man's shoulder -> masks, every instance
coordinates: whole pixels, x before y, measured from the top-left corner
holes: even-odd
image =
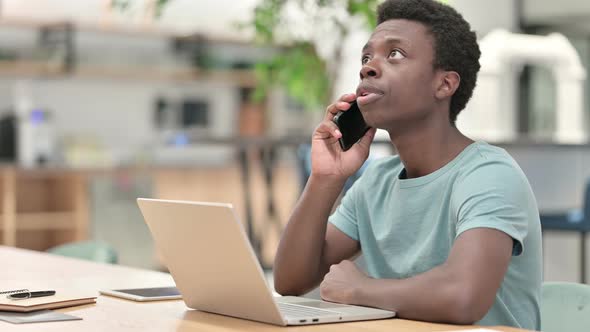
[[[479,141],[469,158],[465,161],[456,175],[456,179],[454,185],[454,191],[458,193],[468,193],[474,190],[478,191],[482,188],[494,189],[496,191],[505,193],[510,192],[523,194],[528,197],[532,193],[528,179],[516,161],[512,158],[508,152],[501,148]]]
[[[461,177],[474,176],[491,176],[492,178],[500,176],[507,176],[519,178],[526,178],[519,165],[518,164],[507,151],[501,148],[484,142],[476,142],[473,151],[460,168]]]

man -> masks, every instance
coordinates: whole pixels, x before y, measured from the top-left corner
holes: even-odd
[[[402,318],[460,324],[507,325],[531,329],[540,328],[539,303],[542,267],[540,225],[537,206],[528,181],[514,160],[502,149],[466,138],[455,126],[456,117],[471,97],[479,68],[479,47],[468,23],[452,8],[431,0],[389,0],[378,7],[378,25],[362,51],[360,81],[356,94],[348,94],[328,107],[324,120],[313,133],[311,176],[282,236],[275,262],[275,289],[282,294],[303,294],[320,284],[320,294],[324,300],[394,310]],[[372,129],[351,149],[343,153],[337,141],[342,135],[331,120],[339,110],[347,110],[350,102],[356,99],[367,123],[372,127],[386,129],[399,155],[373,161],[362,176],[346,194],[334,214],[329,216],[345,182],[366,160],[376,129]],[[367,274],[360,271],[350,260],[362,251],[367,267]]]

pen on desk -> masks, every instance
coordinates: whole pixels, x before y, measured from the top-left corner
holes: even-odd
[[[24,292],[11,294],[7,296],[9,299],[16,300],[20,300],[32,298],[42,297],[55,295],[56,291],[52,290],[48,290],[46,291],[42,291]]]

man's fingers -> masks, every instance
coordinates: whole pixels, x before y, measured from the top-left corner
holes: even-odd
[[[316,134],[320,135],[320,137],[325,139],[330,137],[331,136],[337,139],[341,138],[343,136],[342,135],[336,124],[334,122],[325,120],[321,123],[316,130]]]
[[[350,107],[350,103],[348,102],[342,101],[338,101],[328,106],[327,110],[327,114],[330,115],[335,115],[340,111],[344,111],[349,109]]]
[[[348,260],[343,260],[339,263],[343,266],[350,266],[355,264],[352,261]]]
[[[329,291],[328,293],[327,287],[326,287],[324,282],[322,282],[320,286],[320,297],[324,300],[330,300],[329,295]]]
[[[346,102],[350,103],[351,102],[355,100],[356,100],[356,94],[354,93],[349,93],[341,96],[340,100]]]
[[[340,111],[344,111],[349,109],[350,107],[350,102],[356,100],[356,95],[354,94],[343,94],[337,101],[330,105],[326,108],[326,119],[331,121],[336,114]]]

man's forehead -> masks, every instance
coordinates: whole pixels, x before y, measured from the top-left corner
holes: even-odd
[[[419,22],[403,19],[391,19],[380,24],[376,27],[369,40],[369,43],[377,39],[383,39],[386,41],[410,42],[414,43],[419,41],[420,39],[424,39],[430,41],[431,37],[429,30],[425,25]]]
[[[373,47],[376,42],[394,43],[403,46],[411,46],[419,44],[432,45],[432,36],[426,26],[419,22],[402,19],[392,19],[384,22],[378,25],[373,32],[367,43],[363,48],[363,50]]]

